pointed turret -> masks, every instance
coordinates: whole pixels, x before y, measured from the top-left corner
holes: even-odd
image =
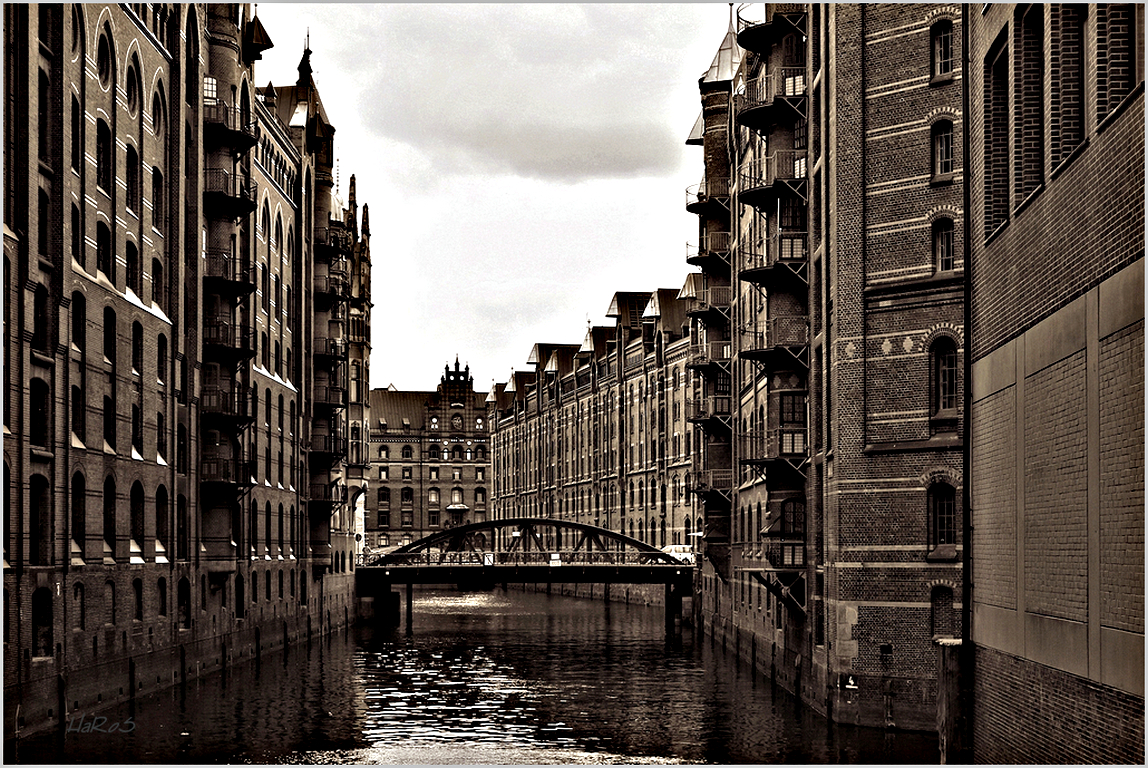
[[[737,44],[735,24],[731,18],[727,32],[708,70],[700,79],[699,84],[726,82],[732,81],[742,59],[742,50]]]

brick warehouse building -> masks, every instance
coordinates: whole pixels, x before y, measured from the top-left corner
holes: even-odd
[[[977,762],[1140,763],[1144,762],[1144,112],[1143,5],[1030,5],[994,4],[968,7],[968,183],[970,418],[971,579],[972,747]]]
[[[468,365],[460,370],[457,358],[453,370],[447,365],[435,392],[400,391],[388,388],[370,391],[370,416],[374,420],[369,437],[369,478],[375,493],[367,494],[365,512],[366,543],[371,547],[386,549],[404,545],[446,528],[485,520],[489,505],[490,439],[486,409],[486,393],[476,393]]]
[[[354,528],[342,487],[346,486],[348,414],[366,423],[366,397],[347,399],[346,371],[366,370],[369,264],[367,213],[359,232],[353,182],[349,208],[334,198],[332,133],[304,51],[296,85],[255,89],[253,64],[272,41],[246,5],[5,6],[5,348],[4,471],[5,735],[36,730],[347,623],[353,607]]]
[[[688,332],[688,312],[702,310],[698,299],[689,296],[696,288],[691,281],[682,290],[660,289],[651,293],[616,292],[606,313],[616,325],[589,327],[581,345],[536,343],[527,359],[533,370],[513,372],[508,382],[496,384],[488,397],[494,483],[490,519],[545,517],[599,526],[659,547],[694,543],[700,523],[691,495],[691,459],[697,433],[690,419],[700,418],[701,401],[695,387],[697,380],[687,366],[693,341]],[[649,600],[663,599],[662,590],[629,589]]]
[[[700,85],[703,112],[689,142],[703,146],[705,177],[686,207],[699,216],[699,249],[689,260],[701,267],[711,295],[729,307],[695,319],[694,333],[708,344],[694,361],[708,396],[732,396],[731,429],[708,421],[694,470],[705,507],[702,626],[827,715],[841,722],[923,729],[936,729],[937,639],[961,636],[962,375],[958,357],[963,346],[960,10],[958,6],[769,4],[743,7]]]

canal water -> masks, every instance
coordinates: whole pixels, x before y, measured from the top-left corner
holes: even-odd
[[[40,735],[6,747],[7,763],[318,763],[448,764],[685,763],[936,763],[939,755],[935,736],[831,725],[688,626],[678,642],[666,643],[662,609],[495,589],[483,593],[415,592],[413,633],[360,628],[301,645],[100,713],[104,732],[90,731]]]

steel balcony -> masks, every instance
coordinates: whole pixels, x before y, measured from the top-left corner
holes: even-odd
[[[768,241],[755,243],[741,243],[738,248],[736,261],[740,279],[775,290],[802,290],[807,283],[807,234],[803,231],[788,231],[774,232]]]
[[[728,365],[732,354],[732,341],[728,340],[701,342],[691,342],[687,362],[687,367],[700,368],[715,365]]]
[[[238,296],[252,293],[256,289],[253,272],[248,265],[243,264],[239,257],[224,249],[207,249],[205,253],[204,268],[204,278],[210,291],[216,293]]]
[[[252,213],[256,207],[256,190],[253,182],[226,169],[210,168],[204,171],[203,201],[208,213],[215,213],[233,219]]]
[[[204,103],[202,111],[205,140],[217,146],[224,146],[232,148],[238,153],[246,152],[257,143],[256,122],[249,112],[245,115],[241,110],[222,103]]]
[[[215,358],[230,361],[236,361],[252,358],[256,354],[255,339],[255,331],[244,327],[236,323],[227,321],[209,321],[204,323],[202,340],[204,344]]]
[[[340,255],[345,256],[350,255],[353,247],[351,233],[341,225],[313,229],[314,253],[318,260],[327,261]]]
[[[228,423],[237,428],[248,423],[255,417],[252,411],[252,389],[241,385],[236,385],[230,388],[220,387],[205,387],[200,394],[200,413]]]
[[[717,212],[722,209],[728,210],[730,193],[730,177],[715,177],[706,179],[698,184],[687,188],[686,193],[686,208],[688,212],[700,215],[710,212]]]
[[[313,394],[312,403],[315,408],[323,408],[331,410],[344,408],[346,404],[346,389],[338,386],[332,386],[316,385],[313,389]]]
[[[799,367],[807,370],[809,337],[808,318],[804,315],[796,316],[780,316],[742,328],[742,341],[740,353],[743,358],[762,363],[769,372]]]
[[[758,130],[766,130],[786,119],[789,123],[801,117],[807,117],[806,101],[808,77],[804,67],[786,67],[747,81],[745,93],[736,115],[739,124]]]
[[[704,316],[715,312],[722,313],[728,312],[732,296],[732,290],[730,286],[706,286],[691,301],[686,313],[691,316]]]
[[[804,33],[806,6],[800,3],[765,3],[763,4],[747,4],[739,8],[737,15],[737,43],[743,49],[764,55],[769,53],[771,46],[788,30]]]
[[[762,464],[781,459],[802,459],[808,456],[808,429],[804,426],[787,426],[741,434],[739,442],[741,463],[748,465]]]
[[[804,200],[806,196],[807,168],[807,150],[777,150],[768,156],[747,161],[739,168],[739,200],[744,204],[753,206],[764,211],[780,196],[793,196]]]
[[[208,455],[201,458],[200,465],[200,482],[229,486],[248,486],[252,484],[253,468],[251,462],[241,458],[212,456]]]
[[[712,272],[721,272],[723,266],[728,267],[731,244],[731,234],[727,231],[706,232],[699,245],[687,244],[687,263],[700,267],[705,271]]]

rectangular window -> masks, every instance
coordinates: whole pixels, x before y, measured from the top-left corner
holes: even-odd
[[[1014,206],[1020,204],[1041,185],[1043,179],[1044,141],[1044,103],[1043,74],[1045,61],[1043,43],[1044,21],[1044,4],[1033,4],[1020,16],[1019,8],[1016,28],[1018,37],[1015,57],[1016,83],[1014,124],[1015,164],[1015,193]]]
[[[984,68],[983,134],[984,140],[984,237],[988,238],[1009,219],[1009,116],[1008,112],[1009,92],[1008,47],[1002,39],[986,58]]]
[[[216,78],[209,76],[205,76],[203,84],[203,101],[204,105],[214,105],[218,103],[218,99],[217,82]]]

